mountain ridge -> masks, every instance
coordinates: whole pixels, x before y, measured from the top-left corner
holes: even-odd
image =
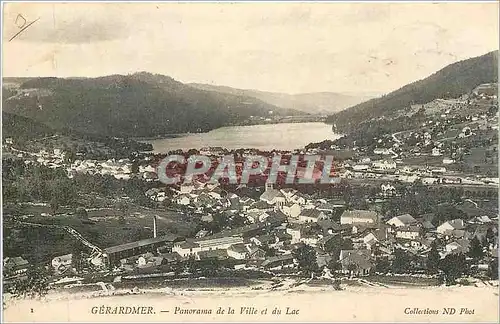
[[[283,108],[287,108],[301,111],[306,113],[315,114],[326,114],[342,110],[360,102],[373,98],[373,96],[357,96],[325,91],[319,92],[311,92],[294,94],[266,91],[251,89],[243,89],[220,85],[214,85],[202,83],[187,83],[192,86],[204,90],[243,95],[254,97],[270,104]]]
[[[356,129],[360,124],[406,109],[415,104],[424,104],[440,98],[456,98],[471,91],[479,85],[485,83],[498,82],[498,50],[475,57],[463,60],[450,64],[427,77],[408,84],[394,91],[380,97],[369,100],[327,117],[327,122],[334,124],[336,130],[345,133]]]
[[[201,90],[182,83],[168,76],[143,72],[126,75],[112,75],[94,78],[63,78],[51,77],[29,78],[17,78],[20,83],[17,89],[3,89],[3,111],[24,117],[46,125],[53,129],[72,129],[79,132],[109,136],[144,137],[190,132],[205,132],[219,127],[240,124],[253,117],[266,118],[273,116],[299,115],[304,113],[279,108],[252,97],[232,95]],[[6,83],[15,79],[3,78]]]

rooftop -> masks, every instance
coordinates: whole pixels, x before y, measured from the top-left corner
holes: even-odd
[[[172,242],[180,238],[174,234],[169,234],[155,238],[151,238],[133,242],[127,243],[120,245],[109,247],[104,249],[104,252],[108,254],[112,254],[140,247],[146,246],[157,243],[168,242]]]

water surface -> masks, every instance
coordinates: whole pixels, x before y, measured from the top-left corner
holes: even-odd
[[[281,150],[291,150],[303,147],[310,143],[326,140],[335,140],[341,136],[334,133],[331,125],[319,122],[311,122],[309,123],[292,123],[272,124],[245,126],[235,126],[219,128],[206,133],[188,134],[184,136],[143,141],[152,144],[155,153],[165,153],[172,150],[183,149],[198,149],[206,147],[223,147],[228,149],[249,148],[264,150],[280,149]]]

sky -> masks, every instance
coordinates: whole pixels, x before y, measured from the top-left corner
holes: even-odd
[[[3,3],[3,76],[24,76],[91,77],[115,74],[126,74],[142,71],[168,75],[182,82],[198,82],[242,88],[291,93],[316,92],[326,91],[355,94],[376,94],[387,93],[408,83],[424,78],[451,63],[497,50],[499,45],[498,3],[255,3]]]

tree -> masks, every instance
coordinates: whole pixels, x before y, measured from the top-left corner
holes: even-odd
[[[496,257],[494,257],[490,262],[488,267],[487,276],[493,280],[497,280],[498,278],[499,273],[498,272],[498,258]]]
[[[476,261],[482,258],[484,255],[483,247],[481,243],[477,237],[474,237],[471,241],[471,243],[469,251],[469,256],[475,260]]]
[[[327,266],[328,268],[331,272],[333,274],[337,271],[342,269],[342,267],[341,263],[336,260],[333,259],[329,261]]]
[[[379,258],[376,260],[375,267],[375,271],[381,273],[385,273],[389,272],[390,268],[390,263],[388,259],[384,257],[385,258]]]
[[[410,258],[408,254],[404,251],[400,249],[396,249],[394,254],[395,258],[392,263],[392,270],[396,273],[403,273],[408,272],[408,271],[410,267]]]
[[[299,269],[303,275],[308,277],[318,270],[317,260],[316,256],[316,252],[313,247],[307,245],[303,245],[298,248],[292,252],[294,258],[297,260]]]
[[[354,276],[354,273],[358,271],[358,265],[354,263],[349,263],[347,267],[347,269],[352,277],[353,274]]]
[[[496,237],[494,233],[494,232],[491,227],[487,229],[486,236],[485,235],[488,244],[490,244],[494,243],[495,237]]]
[[[131,168],[131,172],[134,174],[138,174],[140,169],[139,166],[139,162],[137,160],[133,160],[132,163]]]
[[[467,264],[466,259],[464,254],[452,254],[446,256],[440,263],[439,267],[443,272],[445,281],[447,285],[451,285],[455,284],[457,279],[462,275],[467,272]]]
[[[208,277],[216,275],[218,270],[220,267],[220,262],[218,259],[214,258],[208,258],[203,260],[199,261],[199,265],[201,268],[201,274],[206,277]]]
[[[428,273],[433,274],[437,273],[439,269],[439,265],[440,257],[436,244],[432,244],[431,250],[429,251],[426,264],[427,270]]]

